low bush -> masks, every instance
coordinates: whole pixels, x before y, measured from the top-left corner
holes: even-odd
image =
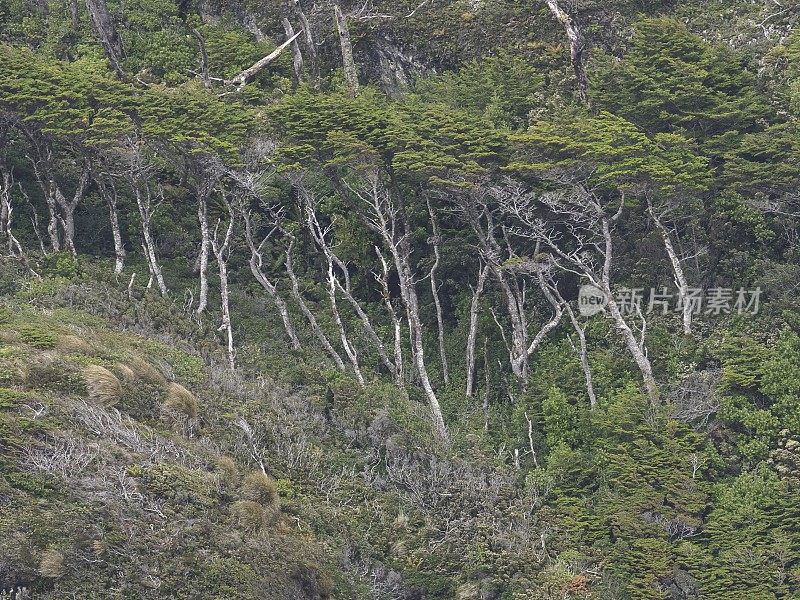
[[[57,341],[57,337],[51,330],[35,325],[26,325],[20,329],[20,340],[38,349],[51,349],[55,347]]]

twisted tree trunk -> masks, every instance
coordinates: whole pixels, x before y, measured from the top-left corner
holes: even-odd
[[[112,177],[109,179],[108,186],[99,177],[97,180],[98,187],[107,204],[109,211],[109,220],[111,227],[115,253],[115,267],[114,271],[115,275],[119,275],[123,270],[126,257],[126,253],[122,239],[120,227],[117,200],[117,191]]]
[[[436,313],[438,330],[438,341],[442,372],[443,378],[445,385],[449,384],[449,372],[445,348],[445,338],[441,304],[439,294],[439,287],[436,280],[436,272],[441,260],[440,252],[439,248],[440,236],[438,225],[430,200],[428,198],[427,206],[432,227],[433,236],[429,241],[433,247],[435,259],[429,273],[429,276]]]
[[[85,0],[86,5],[93,25],[103,47],[104,51],[112,66],[119,76],[124,76],[124,70],[122,69],[121,62],[125,57],[124,49],[113,19],[104,0]]]
[[[580,99],[584,104],[588,104],[588,78],[584,66],[584,60],[585,42],[581,32],[570,15],[560,7],[557,0],[546,0],[547,5],[554,16],[564,28],[570,47],[570,58],[576,78],[578,86],[578,94]]]
[[[482,264],[479,273],[477,285],[473,290],[472,298],[470,308],[469,333],[468,332],[466,359],[467,368],[466,381],[466,389],[465,394],[469,397],[473,396],[475,385],[475,371],[476,359],[475,348],[477,335],[478,315],[480,304],[480,297],[482,293],[489,270],[488,264]]]
[[[338,3],[334,3],[334,13],[340,44],[342,59],[344,76],[347,83],[350,95],[354,97],[358,95],[360,90],[358,79],[357,70],[353,56],[352,44],[346,18],[339,7]]]
[[[293,350],[298,350],[302,347],[291,320],[287,304],[278,292],[275,285],[263,271],[263,248],[276,229],[276,227],[263,239],[258,247],[255,245],[252,232],[252,227],[249,213],[242,211],[245,224],[245,235],[247,243],[251,251],[251,257],[249,263],[251,272],[256,280],[269,295],[279,312],[287,335]]]

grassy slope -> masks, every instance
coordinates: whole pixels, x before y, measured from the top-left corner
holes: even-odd
[[[186,316],[180,304],[137,289],[131,301],[123,284],[85,274],[27,282],[3,299],[0,333],[0,587],[25,584],[60,598],[67,590],[87,597],[224,598],[414,598],[424,589],[450,597],[454,578],[475,579],[463,593],[474,594],[487,572],[503,578],[533,576],[541,561],[531,557],[530,503],[512,472],[487,464],[478,448],[458,448],[467,460],[448,458],[434,448],[425,408],[379,382],[362,391],[351,380],[278,349],[267,355],[248,347],[240,361],[253,367],[231,375],[212,334]],[[262,460],[278,492],[278,501],[254,505],[244,479],[258,470]],[[498,519],[504,523],[502,554],[492,550]],[[174,396],[173,381],[188,389],[197,402]],[[464,561],[464,552],[473,566],[461,573],[453,569]]]

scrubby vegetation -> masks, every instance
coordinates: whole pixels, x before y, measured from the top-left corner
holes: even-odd
[[[472,1],[196,3],[0,0],[0,596],[41,598],[603,600],[780,599],[800,596],[800,397],[799,206],[800,11],[789,3],[716,2]]]

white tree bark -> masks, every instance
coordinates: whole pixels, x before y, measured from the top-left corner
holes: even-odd
[[[546,0],[547,5],[554,16],[564,28],[566,33],[570,48],[570,55],[571,63],[577,79],[579,99],[584,103],[588,103],[588,78],[586,74],[583,62],[584,58],[585,42],[581,32],[570,15],[560,7],[557,0]]]
[[[384,187],[377,173],[369,173],[363,183],[363,187],[357,189],[347,182],[342,182],[362,203],[364,210],[362,214],[368,227],[381,237],[394,265],[398,278],[402,299],[406,309],[412,348],[412,358],[423,389],[428,400],[435,429],[443,443],[448,443],[448,434],[439,402],[430,380],[424,358],[423,333],[414,273],[411,264],[410,232],[402,198],[393,199],[391,193]]]
[[[660,395],[644,345],[644,339],[638,341],[614,297],[611,275],[613,256],[613,243],[611,227],[621,216],[626,201],[623,194],[615,214],[608,216],[606,207],[598,196],[578,184],[569,189],[545,193],[537,197],[523,190],[521,186],[512,182],[503,190],[495,190],[497,199],[505,211],[518,219],[521,225],[514,230],[516,235],[533,240],[549,249],[554,266],[562,270],[579,274],[604,293],[607,300],[606,313],[613,321],[641,373],[648,398],[653,405],[660,403]],[[564,233],[541,219],[538,207],[534,207],[535,202],[546,205],[566,226],[571,240],[566,244]]]
[[[293,235],[286,232],[289,240],[286,252],[285,267],[291,282],[292,295],[306,318],[314,334],[322,346],[334,361],[339,370],[344,371],[345,367],[343,360],[339,354],[332,345],[302,296],[299,285],[299,281],[294,271],[292,254],[294,249],[295,239]]]
[[[368,316],[361,305],[352,293],[352,287],[349,272],[347,266],[339,257],[334,250],[331,243],[327,242],[327,231],[333,228],[333,224],[326,230],[322,228],[316,214],[317,203],[312,193],[296,178],[293,183],[305,201],[307,224],[312,237],[325,256],[330,265],[335,265],[342,272],[343,284],[335,277],[335,283],[354,310],[361,321],[368,336],[375,347],[383,364],[391,373],[395,373],[396,367],[389,357],[383,342],[377,334]]]
[[[295,33],[281,45],[272,52],[241,72],[230,80],[225,80],[225,84],[238,86],[239,90],[252,81],[259,73],[276,59],[277,59],[284,50],[293,43],[302,31]]]
[[[310,83],[313,90],[320,90],[320,71],[318,54],[316,41],[315,41],[311,25],[301,5],[299,0],[294,0],[294,7],[303,30],[305,42],[311,65]]]
[[[436,279],[436,272],[441,260],[439,247],[440,241],[440,234],[436,217],[429,198],[427,200],[427,206],[431,223],[433,236],[429,239],[429,243],[432,245],[435,259],[429,273],[429,278],[436,312],[438,331],[438,339],[440,358],[443,378],[445,385],[449,384],[449,372],[446,354],[444,328],[441,304],[439,294],[439,286]]]
[[[118,275],[123,272],[126,254],[120,228],[116,186],[114,182],[114,178],[111,176],[106,184],[102,177],[97,177],[96,180],[99,189],[109,209],[109,220],[111,227],[115,253],[115,263],[114,274]]]
[[[559,292],[555,282],[550,282],[549,286],[552,293],[563,306],[578,337],[579,341],[579,347],[577,350],[582,370],[584,375],[586,388],[591,410],[595,409],[597,405],[597,400],[593,382],[593,378],[588,357],[588,348],[585,330],[585,327],[581,325],[576,316],[569,303],[565,301]],[[575,348],[573,343],[573,350]]]
[[[277,308],[282,320],[284,328],[293,350],[298,350],[302,347],[291,320],[287,304],[278,292],[276,286],[265,273],[263,267],[263,249],[277,227],[273,228],[262,240],[257,247],[254,241],[250,213],[242,211],[245,224],[245,238],[252,254],[249,263],[251,272],[256,280],[268,294]]]
[[[40,277],[38,273],[33,269],[19,241],[15,236],[13,232],[13,213],[14,209],[12,199],[12,191],[14,187],[14,178],[12,169],[6,165],[4,161],[0,160],[0,174],[2,177],[2,187],[0,187],[0,238],[4,237],[9,255],[18,259],[23,266],[35,277]],[[20,184],[18,189],[22,190]]]
[[[333,268],[333,261],[328,259],[328,290],[331,309],[338,327],[340,334],[341,343],[350,361],[354,371],[355,376],[361,387],[365,387],[365,381],[359,365],[357,352],[355,348],[348,338],[345,327],[338,309],[337,300],[337,286],[338,281]]]
[[[223,198],[228,210],[228,225],[223,236],[219,237],[219,229],[221,222],[218,222],[210,239],[211,246],[215,256],[219,272],[222,321],[218,331],[224,331],[226,335],[228,360],[230,369],[235,371],[235,359],[236,355],[230,309],[227,263],[230,256],[230,250],[233,237],[235,221],[235,214],[228,200]]]
[[[303,74],[304,62],[301,50],[293,27],[289,19],[284,17],[282,22],[287,38],[292,40],[291,47],[293,59],[293,63],[294,85],[297,86],[301,84],[303,80]]]
[[[163,296],[167,296],[168,290],[164,281],[161,267],[157,259],[154,242],[152,236],[150,223],[154,210],[160,202],[160,198],[154,205],[150,186],[148,182],[143,183],[144,191],[140,188],[139,182],[134,182],[133,189],[136,200],[141,222],[143,241],[143,248],[147,260],[151,283],[147,284],[149,288],[153,280],[157,283],[159,290]]]
[[[465,394],[469,397],[473,396],[475,385],[475,373],[476,357],[475,350],[477,335],[478,320],[480,304],[480,300],[489,270],[488,264],[482,263],[480,266],[477,284],[473,290],[470,308],[469,328],[466,351],[466,364],[467,368],[466,377],[466,389]]]
[[[104,51],[112,66],[121,78],[125,74],[120,62],[125,56],[121,39],[114,24],[114,20],[104,0],[86,0],[86,5],[93,25],[103,47]]]
[[[648,212],[661,237],[669,260],[673,271],[673,276],[678,292],[681,303],[683,332],[687,335],[691,335],[692,331],[692,315],[693,307],[690,301],[690,288],[683,267],[683,262],[675,248],[669,231],[665,225],[662,219],[655,209],[650,197],[647,198],[648,208]]]
[[[396,384],[401,387],[405,386],[402,341],[402,322],[396,311],[392,301],[388,283],[389,273],[389,268],[388,263],[379,248],[376,245],[375,250],[377,255],[382,266],[382,273],[374,272],[375,279],[381,286],[381,290],[382,296],[387,313],[393,325],[394,355],[394,363],[395,367],[394,372]]]
[[[356,97],[359,93],[360,89],[358,80],[357,69],[354,60],[351,40],[347,20],[338,4],[334,2],[334,14],[339,38],[345,79],[351,96]]]
[[[199,254],[199,271],[200,285],[198,302],[198,306],[196,310],[197,314],[202,314],[207,307],[208,299],[208,260],[211,244],[210,233],[208,221],[208,198],[210,195],[210,190],[205,187],[201,187],[198,194],[198,219],[200,227],[201,238],[201,242]]]

